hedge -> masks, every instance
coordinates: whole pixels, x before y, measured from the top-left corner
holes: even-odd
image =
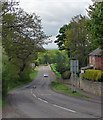
[[[70,79],[71,73],[70,71],[66,71],[62,74],[62,78],[65,79]]]
[[[99,70],[86,70],[83,76],[83,78],[89,80],[99,82],[103,82],[103,71]]]

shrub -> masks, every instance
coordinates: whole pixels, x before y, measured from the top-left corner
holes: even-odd
[[[65,79],[70,79],[71,73],[70,71],[66,71],[62,74],[62,78]]]
[[[57,65],[50,65],[51,68],[55,74],[58,78],[61,78],[61,74],[60,73],[56,71],[56,67],[55,66]]]
[[[103,72],[100,70],[86,70],[83,76],[83,78],[89,80],[99,82],[97,81],[102,82],[103,82]]]
[[[58,64],[54,67],[56,67],[56,71],[57,71],[61,74],[62,74],[66,71],[70,69],[65,65],[67,64]]]

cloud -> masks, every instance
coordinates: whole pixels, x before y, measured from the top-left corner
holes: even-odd
[[[20,0],[20,6],[26,11],[30,13],[33,13],[34,12],[38,14],[42,20],[43,28],[44,32],[48,35],[56,36],[57,35],[60,28],[62,26],[65,24],[68,24],[73,16],[80,14],[85,15],[87,15],[86,10],[84,9],[88,8],[89,4],[92,4],[91,0],[77,0],[79,1],[75,0]],[[52,46],[53,42],[51,45]]]
[[[50,40],[52,40],[52,43],[50,43],[47,45],[43,45],[44,48],[51,49],[57,49],[59,47],[55,44],[57,43],[54,43],[54,42],[56,38],[57,37],[54,36],[50,37]]]

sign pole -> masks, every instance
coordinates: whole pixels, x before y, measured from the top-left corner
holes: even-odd
[[[72,74],[72,91],[74,91],[73,82],[73,71]]]
[[[77,84],[76,75],[76,71],[75,73],[75,93],[76,91]]]
[[[74,92],[75,91],[76,93],[77,82],[76,73],[78,73],[79,69],[79,61],[77,60],[71,60],[70,63],[71,67],[70,65],[70,70],[72,74],[72,91]],[[73,72],[75,75],[75,79],[74,81]],[[73,86],[74,82],[75,80],[75,87]]]

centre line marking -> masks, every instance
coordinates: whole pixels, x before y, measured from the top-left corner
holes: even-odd
[[[37,97],[35,96],[37,95],[33,94],[34,97]]]
[[[31,95],[32,93],[32,88],[31,90]]]
[[[59,106],[54,104],[53,106],[66,110],[71,112],[76,113],[76,111],[66,108]]]
[[[43,96],[45,95],[49,96],[47,95],[52,95],[50,94],[39,94]]]
[[[48,103],[48,102],[40,98],[37,98],[41,101],[44,101],[42,102]]]

